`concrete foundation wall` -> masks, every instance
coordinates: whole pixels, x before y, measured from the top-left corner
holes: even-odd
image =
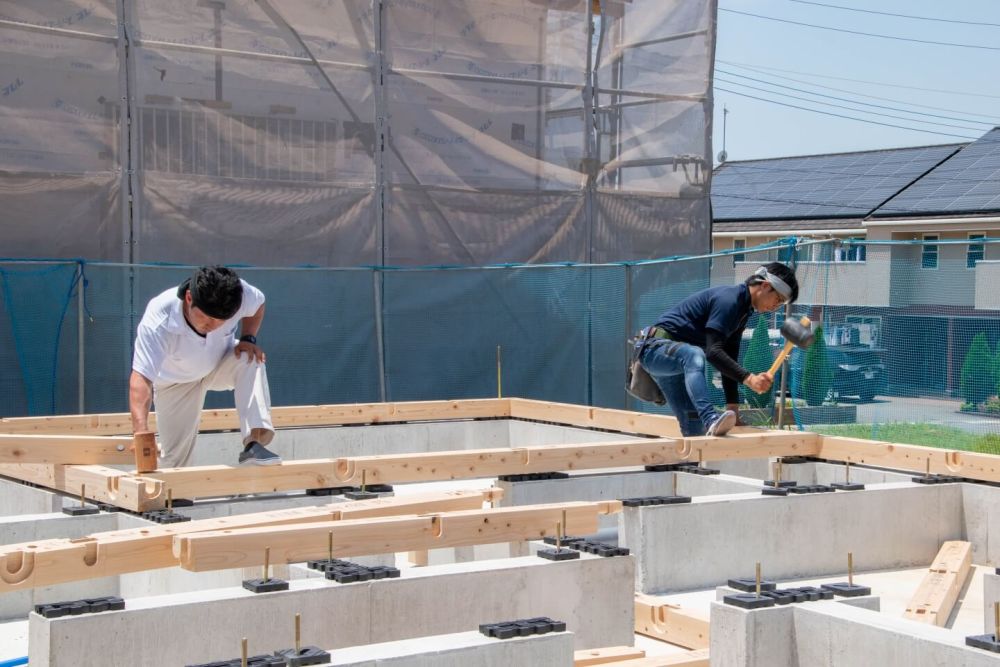
[[[972,543],[972,562],[978,565],[1000,566],[1000,540],[997,535],[997,528],[1000,524],[1000,488],[981,484],[961,484],[964,512],[964,539]]]
[[[371,645],[331,651],[331,664],[341,667],[509,667],[515,665],[542,665],[554,667],[572,667],[574,660],[574,645],[572,633],[566,632],[498,640],[486,637],[477,631]]]
[[[0,477],[0,516],[20,517],[24,515],[42,514],[60,512],[63,505],[63,496],[44,489],[37,488],[15,481]]]
[[[984,626],[983,634],[991,634],[996,632],[994,608],[994,603],[1000,601],[1000,574],[985,573],[983,577]]]
[[[261,595],[231,588],[127,600],[126,611],[50,619],[31,614],[29,625],[30,663],[55,666],[105,663],[112,654],[116,664],[149,664],[149,656],[156,656],[156,664],[191,664],[233,655],[241,637],[249,637],[251,655],[293,645],[294,613],[302,613],[302,644],[338,648],[478,629],[479,624],[545,615],[566,622],[578,649],[632,644],[634,560],[629,557],[601,558],[585,555],[579,560],[554,563],[536,558],[528,558],[411,569],[400,578],[341,585],[317,579],[292,580],[290,591]]]
[[[753,576],[754,562],[761,561],[765,578],[774,579],[831,575],[846,571],[847,552],[853,552],[855,567],[858,571],[925,565],[933,560],[943,541],[962,539],[962,485],[925,486],[911,484],[886,486],[859,492],[844,492],[778,497],[745,494],[697,498],[692,504],[627,508],[619,516],[619,542],[637,556],[637,589],[650,595],[714,587],[734,577]]]

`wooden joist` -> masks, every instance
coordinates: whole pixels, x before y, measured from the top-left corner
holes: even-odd
[[[201,532],[348,520],[421,513],[480,509],[484,501],[495,501],[502,497],[502,489],[492,488],[484,491],[435,492],[330,504],[321,506],[288,509],[149,527],[99,533],[76,539],[51,539],[0,547],[0,593],[23,589],[179,565],[173,553],[173,541],[176,536]]]
[[[705,648],[682,653],[657,656],[652,656],[613,663],[609,663],[609,667],[710,667],[709,650]]]
[[[426,401],[410,402],[276,407],[272,409],[272,422],[276,428],[438,420],[510,417],[510,399],[469,399],[452,401]],[[132,432],[130,415],[126,413],[11,418],[0,419],[0,434],[47,434],[126,435]],[[199,430],[204,431],[239,429],[238,418],[235,409],[203,410]],[[149,427],[155,431],[155,413],[150,413]]]
[[[994,455],[913,445],[909,445],[835,436],[823,436],[818,456],[826,460],[849,461],[853,464],[864,464],[891,469],[925,473],[929,469],[930,473],[948,475],[986,481],[1000,482],[1000,456]]]
[[[576,650],[574,654],[574,667],[591,667],[595,665],[603,665],[617,663],[625,660],[641,658],[645,657],[645,651],[634,647],[626,646],[617,646],[604,648]]]
[[[265,547],[270,549],[271,562],[282,563],[300,562],[327,557],[329,535],[333,534],[333,558],[344,558],[353,556],[537,539],[556,534],[556,524],[565,520],[565,532],[572,534],[590,534],[597,531],[599,515],[621,511],[620,501],[577,502],[409,516],[206,532],[175,536],[173,550],[183,569],[202,571],[253,566],[263,564]]]
[[[161,481],[98,465],[76,466],[56,464],[26,464],[0,464],[0,475],[28,482],[78,497],[82,495],[91,500],[110,504],[133,511],[142,511],[165,507],[167,489]]]
[[[946,624],[960,592],[971,571],[971,543],[962,541],[947,541],[942,546],[935,559],[906,608],[904,618],[920,622],[941,626]]]
[[[24,463],[128,465],[134,462],[134,457],[131,451],[132,438],[127,436],[110,437],[86,435],[31,435],[21,434],[13,435],[0,433],[0,463]]]
[[[510,417],[515,418],[551,422],[585,428],[599,428],[635,434],[675,438],[682,437],[676,418],[670,416],[628,411],[526,399],[510,398]]]
[[[635,597],[635,632],[688,649],[707,649],[709,645],[709,620],[707,615],[683,609],[679,606],[662,601],[655,597],[637,593]]]

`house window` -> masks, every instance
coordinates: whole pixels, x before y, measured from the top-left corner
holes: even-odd
[[[967,268],[975,268],[977,262],[984,259],[984,253],[985,245],[981,243],[969,243],[967,251]],[[981,233],[970,233],[968,237],[970,241],[975,240],[980,240],[986,238],[986,235]]]
[[[938,266],[938,246],[936,242],[940,239],[938,235],[925,235],[923,237],[923,242],[921,256],[921,268],[930,269],[936,269]]]
[[[840,250],[840,260],[847,262],[866,262],[866,245],[854,244],[847,243]],[[851,237],[846,241],[855,241],[862,242],[866,239],[862,237]]]
[[[742,250],[746,248],[746,239],[733,239],[733,250]],[[733,261],[734,265],[738,262],[742,262],[746,261],[745,254],[741,253],[734,253],[733,256]]]

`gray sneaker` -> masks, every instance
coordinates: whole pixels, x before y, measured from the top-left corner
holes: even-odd
[[[724,435],[735,426],[737,419],[735,412],[731,410],[726,410],[720,414],[712,424],[708,427],[706,436],[720,436]]]
[[[251,441],[240,454],[238,459],[239,465],[257,465],[262,466],[279,465],[282,461],[281,457],[267,449],[257,441]]]

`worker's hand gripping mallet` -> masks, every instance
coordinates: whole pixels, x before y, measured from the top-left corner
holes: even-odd
[[[809,318],[804,316],[799,321],[791,320],[786,320],[779,331],[786,340],[784,347],[770,368],[767,372],[773,377],[774,374],[782,364],[795,345],[805,350],[812,345],[815,337],[814,333],[810,327],[811,322]]]

